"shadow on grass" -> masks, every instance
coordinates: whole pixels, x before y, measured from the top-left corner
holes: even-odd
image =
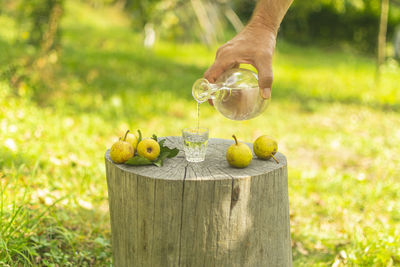
[[[178,64],[157,56],[150,51],[140,49],[138,53],[131,53],[120,51],[84,51],[75,49],[71,47],[67,47],[63,50],[65,54],[63,62],[64,68],[62,74],[71,75],[79,79],[84,86],[79,93],[88,94],[93,93],[93,90],[98,90],[106,98],[118,93],[129,91],[137,93],[153,94],[162,91],[167,90],[173,93],[177,97],[191,99],[191,88],[193,81],[203,74],[203,70],[195,66]]]
[[[90,49],[78,49],[67,45],[62,52],[58,67],[50,84],[43,84],[43,79],[35,86],[41,90],[36,89],[33,98],[40,106],[66,107],[68,111],[74,114],[94,113],[106,119],[110,119],[119,116],[130,116],[134,113],[136,118],[146,118],[153,114],[163,114],[168,106],[178,99],[192,100],[191,89],[193,81],[202,76],[204,70],[196,66],[180,64],[157,56],[152,52],[141,49],[134,53],[130,53],[123,51],[109,51]]]

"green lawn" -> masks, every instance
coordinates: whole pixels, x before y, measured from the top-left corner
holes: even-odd
[[[196,105],[191,96],[191,85],[213,61],[215,50],[196,44],[186,45],[160,41],[153,50],[143,49],[139,35],[132,32],[128,19],[115,9],[96,10],[74,1],[68,1],[66,16],[63,21],[63,49],[59,55],[49,55],[47,64],[37,63],[31,70],[21,71],[27,76],[17,90],[7,83],[7,72],[33,50],[17,40],[23,33],[16,31],[12,18],[0,15],[0,69],[2,74],[0,84],[0,265],[108,266],[111,262],[110,228],[103,154],[125,129],[141,129],[145,135],[180,135],[180,128],[194,125]],[[279,41],[274,63],[275,77],[271,106],[264,114],[250,121],[238,122],[227,120],[206,104],[201,105],[201,125],[210,128],[211,137],[229,138],[234,133],[243,141],[252,142],[260,134],[270,134],[279,141],[279,150],[287,156],[289,166],[289,187],[294,266],[369,266],[400,266],[400,68],[396,62],[388,61],[383,70],[381,86],[377,87],[374,80],[374,59],[337,50],[297,46]]]

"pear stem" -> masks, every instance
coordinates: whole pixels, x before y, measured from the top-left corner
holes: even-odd
[[[126,141],[127,133],[128,135],[129,131],[128,129],[124,137],[123,141]]]
[[[278,165],[279,163],[279,162],[275,157],[274,155],[271,155],[274,160],[275,160]]]
[[[232,135],[233,139],[234,138],[236,145],[238,145],[238,141],[235,135]]]

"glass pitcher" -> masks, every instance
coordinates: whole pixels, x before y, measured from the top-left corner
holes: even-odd
[[[198,103],[202,103],[210,99],[211,99],[216,109],[224,116],[233,120],[247,120],[255,117],[262,113],[267,107],[269,105],[270,99],[263,99],[260,94],[260,90],[258,84],[258,77],[256,73],[247,69],[235,68],[227,71],[222,74],[215,83],[209,83],[207,79],[203,78],[197,80],[193,85],[192,90],[192,94],[194,98]]]

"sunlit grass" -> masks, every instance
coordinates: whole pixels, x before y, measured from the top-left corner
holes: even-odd
[[[152,51],[141,47],[140,36],[132,32],[128,21],[114,9],[95,10],[85,5],[68,2],[67,16],[63,22],[63,48],[55,60],[26,73],[32,74],[16,89],[10,87],[3,76],[0,82],[0,220],[0,262],[11,265],[26,264],[72,266],[96,265],[105,266],[111,262],[110,229],[103,155],[122,130],[139,128],[147,135],[180,135],[180,129],[195,124],[195,104],[191,96],[191,85],[196,78],[200,77],[214,58],[214,51],[197,44],[178,44],[159,42]],[[241,140],[252,142],[259,134],[269,134],[279,141],[279,150],[288,157],[292,240],[295,266],[325,266],[335,264],[362,266],[394,266],[400,264],[400,168],[400,132],[399,93],[398,89],[400,73],[397,63],[389,61],[383,71],[381,86],[376,88],[374,79],[375,71],[373,58],[333,50],[299,47],[280,41],[275,58],[275,76],[272,105],[263,115],[250,121],[236,122],[227,120],[206,104],[201,105],[201,125],[210,128],[211,137],[229,138],[234,132]],[[2,71],[15,58],[24,56],[24,48],[22,44],[13,48],[15,40],[1,38],[0,51],[13,51],[12,55],[1,57]],[[0,36],[10,36],[10,28],[0,28]]]

